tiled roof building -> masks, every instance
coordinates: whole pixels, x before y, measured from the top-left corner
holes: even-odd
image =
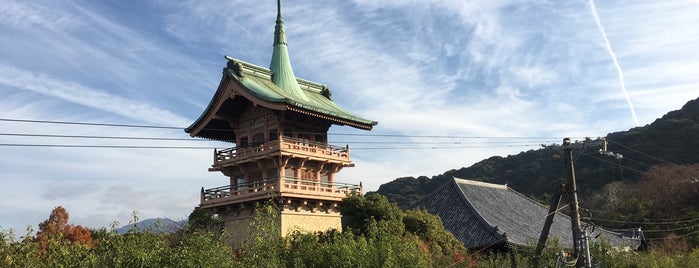
[[[445,227],[449,231],[468,248],[473,249],[494,248],[504,249],[510,247],[529,247],[535,245],[543,228],[544,222],[548,212],[548,208],[504,185],[454,178],[451,182],[419,201],[416,205],[440,217]],[[563,247],[572,247],[571,222],[569,217],[561,213],[557,213],[549,234],[550,239],[557,238]],[[640,244],[640,239],[635,239],[601,229],[596,227],[591,237],[598,239],[604,239],[614,245],[626,245],[636,249]]]

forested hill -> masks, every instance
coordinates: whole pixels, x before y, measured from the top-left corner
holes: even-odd
[[[690,164],[699,163],[699,98],[686,103],[680,110],[670,112],[646,126],[633,128],[627,131],[611,133],[605,136],[609,143],[608,150],[613,152],[622,154],[623,158],[618,160],[598,153],[597,148],[575,151],[576,157],[575,163],[578,188],[582,196],[588,196],[608,184],[614,182],[634,183],[639,180],[640,176],[652,166],[660,164]],[[423,176],[398,178],[388,183],[381,185],[377,192],[388,197],[389,201],[397,203],[401,208],[407,208],[412,203],[435,190],[453,177],[478,180],[492,183],[505,184],[522,193],[543,200],[564,180],[564,157],[560,147],[552,146],[505,157],[494,156],[481,161],[469,167],[451,170],[431,178]]]

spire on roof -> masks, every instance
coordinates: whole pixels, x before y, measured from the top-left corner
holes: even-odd
[[[308,101],[307,97],[300,88],[293,72],[289,57],[284,27],[284,22],[282,16],[281,0],[278,0],[277,6],[278,12],[275,28],[273,51],[270,67],[272,73],[272,82],[286,92],[302,99]]]

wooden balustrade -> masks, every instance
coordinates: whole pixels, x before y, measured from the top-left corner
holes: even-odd
[[[349,161],[350,156],[348,147],[343,147],[322,143],[312,142],[308,140],[288,137],[280,137],[280,139],[241,147],[230,148],[219,150],[214,150],[214,165],[221,164],[258,156],[270,153],[279,152],[300,153],[321,158],[332,159],[343,161]]]
[[[316,181],[304,179],[287,177],[279,179],[270,179],[235,185],[228,185],[204,190],[202,187],[201,194],[201,201],[202,205],[209,203],[217,203],[229,201],[233,203],[237,200],[242,200],[259,195],[282,194],[295,194],[339,198],[343,198],[353,192],[362,192],[361,185],[322,181]]]

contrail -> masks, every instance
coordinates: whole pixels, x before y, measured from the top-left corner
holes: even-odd
[[[593,0],[589,0],[590,6],[591,11],[596,23],[599,30],[604,40],[606,48],[610,55],[617,70],[618,75],[621,88],[624,94],[633,118],[634,122],[636,126],[640,126],[635,110],[627,90],[622,69],[613,50],[612,49],[608,38],[604,29],[602,25]]]

